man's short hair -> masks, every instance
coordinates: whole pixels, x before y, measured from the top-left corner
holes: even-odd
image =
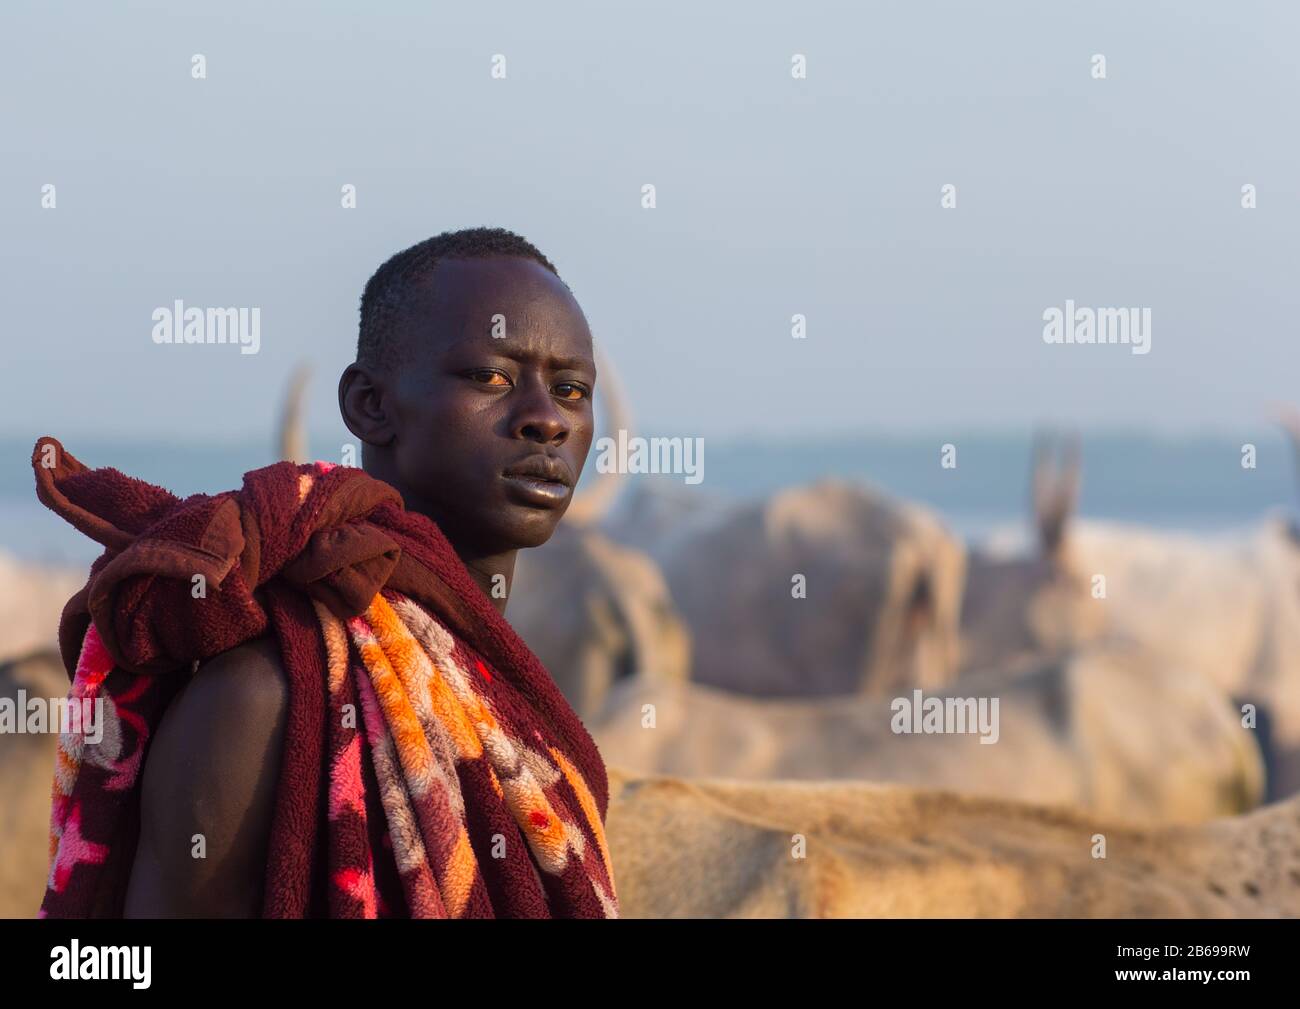
[[[442,259],[482,258],[505,255],[532,259],[557,276],[559,272],[537,248],[524,238],[503,228],[471,228],[445,232],[414,245],[392,256],[377,269],[365,286],[360,305],[360,325],[357,350],[357,363],[381,369],[397,363],[395,337],[414,287],[427,279]]]

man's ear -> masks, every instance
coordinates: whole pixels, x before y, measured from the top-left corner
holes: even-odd
[[[338,389],[340,413],[346,426],[351,433],[365,443],[374,446],[385,446],[393,441],[395,434],[387,409],[382,381],[364,365],[355,363],[348,366],[341,375]]]

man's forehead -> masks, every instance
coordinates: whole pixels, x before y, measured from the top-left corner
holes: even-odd
[[[540,264],[530,259],[514,256],[492,256],[476,258],[451,258],[442,260],[414,285],[428,307],[465,311],[484,310],[503,303],[521,305],[554,302],[556,307],[577,308],[571,294],[560,278]]]
[[[575,364],[593,362],[593,343],[586,329],[568,325],[555,325],[540,321],[531,325],[511,326],[507,321],[499,330],[489,322],[481,326],[469,321],[464,327],[439,326],[442,337],[440,344],[446,351],[465,350],[486,350],[509,357],[523,358],[544,358]]]
[[[417,284],[418,295],[408,306],[407,333],[418,335],[427,347],[433,337],[441,351],[479,346],[510,357],[549,358],[566,367],[593,364],[592,340],[584,316],[563,281],[540,264],[521,257],[486,257],[482,259],[451,259],[440,261],[434,271]]]

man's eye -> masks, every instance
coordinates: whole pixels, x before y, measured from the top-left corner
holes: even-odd
[[[569,400],[579,400],[583,398],[588,394],[584,387],[571,383],[562,383],[556,386],[556,390],[562,398]]]
[[[501,372],[489,370],[477,370],[469,373],[468,377],[481,384],[496,385],[509,385],[509,379]]]

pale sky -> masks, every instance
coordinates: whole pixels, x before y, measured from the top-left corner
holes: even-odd
[[[309,421],[317,432],[337,424],[335,381],[355,349],[358,298],[367,277],[389,254],[445,229],[495,224],[523,233],[557,264],[617,367],[646,434],[719,436],[1026,428],[1041,421],[1159,431],[1256,427],[1271,403],[1299,399],[1300,134],[1297,5],[1275,3],[750,3],[200,4],[184,15],[161,5],[5,3],[1,10],[0,295],[6,308],[4,435],[81,434],[215,441],[269,428],[293,364],[315,362]],[[150,340],[152,310],[180,299],[194,306],[259,306],[261,353],[216,346],[159,347]],[[1043,311],[1065,303],[1151,308],[1152,350],[1044,344]],[[790,338],[792,314],[807,315],[807,340]],[[342,185],[357,186],[357,209],[340,208]],[[957,208],[940,208],[940,187],[957,186]],[[792,55],[806,55],[807,79],[791,78]],[[1241,208],[1242,185],[1257,187],[1257,209]],[[56,209],[41,208],[42,185],[56,185]],[[206,80],[190,76],[194,53],[206,56]],[[641,208],[644,183],[657,187],[656,209]],[[506,56],[506,79],[491,78],[493,55]],[[1106,79],[1092,78],[1092,55],[1106,56]]]

